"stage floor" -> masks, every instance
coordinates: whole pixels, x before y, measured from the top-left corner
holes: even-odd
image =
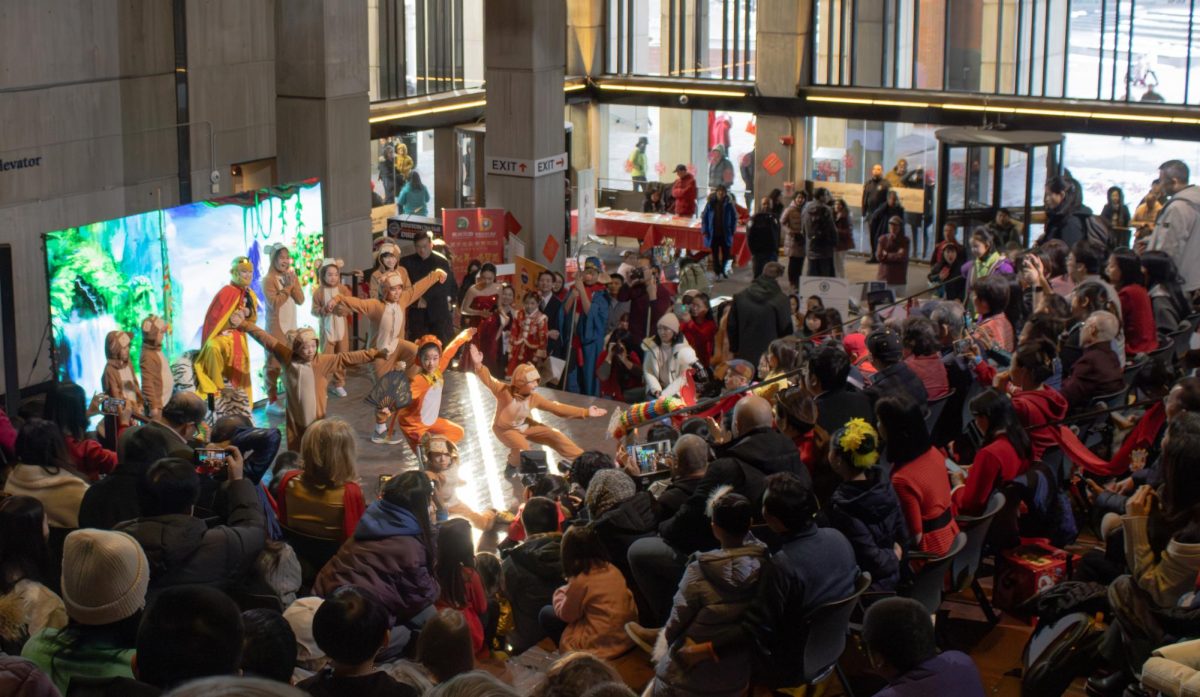
[[[514,510],[521,499],[519,478],[512,480],[503,477],[508,451],[493,435],[491,426],[496,400],[475,376],[451,370],[445,376],[446,383],[443,393],[441,416],[459,424],[466,433],[459,447],[462,478],[468,483],[458,491],[460,499],[477,510],[493,507],[499,510]],[[374,426],[374,408],[363,400],[373,384],[371,372],[363,368],[355,368],[348,373],[346,382],[347,398],[328,397],[328,415],[350,422],[358,435],[358,456],[357,467],[366,499],[371,502],[377,494],[380,474],[393,474],[418,467],[417,458],[405,441],[395,445],[377,444],[370,441]],[[622,403],[542,387],[538,389],[542,395],[561,402],[577,406],[597,405],[608,410],[608,416],[588,419],[562,419],[546,412],[534,413],[537,420],[559,429],[585,450],[600,450],[615,454],[616,443],[607,436],[607,428],[613,408],[628,407]],[[255,421],[277,427],[282,423],[282,416],[268,415],[263,407],[255,410]],[[557,454],[541,445],[547,451],[551,472],[556,472]],[[298,443],[288,446],[298,451]]]

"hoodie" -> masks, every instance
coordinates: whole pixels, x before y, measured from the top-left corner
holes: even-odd
[[[502,563],[502,582],[512,608],[514,629],[507,635],[515,656],[533,646],[545,636],[538,619],[541,609],[552,602],[555,590],[565,582],[561,560],[561,533],[553,532],[532,535],[523,543],[511,550]]]
[[[131,335],[122,331],[113,331],[108,333],[105,340],[105,350],[106,362],[102,375],[102,388],[107,397],[125,400],[126,404],[121,410],[120,416],[121,424],[130,424],[131,414],[143,414],[144,397],[136,375],[133,370],[128,356],[121,356],[131,343]]]
[[[688,669],[676,661],[676,653],[688,638],[697,644],[709,641],[721,631],[739,622],[745,609],[758,590],[758,585],[768,563],[769,552],[763,543],[748,534],[742,546],[699,553],[692,556],[684,572],[670,616],[662,632],[654,654],[656,662],[656,694],[721,695],[742,695],[748,683],[751,669],[751,646],[748,642],[722,650],[719,663],[704,662]]]
[[[865,480],[842,482],[833,493],[827,515],[828,525],[843,533],[852,545],[859,568],[871,574],[872,582],[870,589],[874,591],[890,591],[895,589],[900,573],[899,561],[894,552],[894,545],[898,543],[902,549],[907,547],[909,533],[895,493],[888,478],[882,476],[881,468],[873,467],[867,471]]]
[[[777,280],[761,274],[744,290],[734,295],[728,319],[728,335],[730,348],[735,356],[756,365],[770,343],[775,339],[791,335],[793,331],[790,304]]]
[[[319,572],[313,584],[313,594],[324,597],[343,585],[353,585],[365,588],[375,593],[388,611],[392,626],[403,623],[433,604],[441,592],[433,572],[433,551],[423,538],[423,532],[414,514],[402,507],[384,500],[377,500],[366,509],[353,534]]]
[[[166,326],[162,318],[152,315],[143,320],[141,327],[143,341],[139,357],[139,368],[143,393],[152,414],[159,413],[173,394],[174,381],[169,362],[164,356],[162,341]]]
[[[1053,427],[1037,428],[1044,424],[1060,421],[1066,416],[1069,406],[1065,397],[1053,388],[1044,387],[1040,389],[1019,391],[1012,397],[1013,406],[1021,423],[1028,432],[1032,446],[1032,461],[1040,461],[1046,449],[1058,446],[1059,440],[1056,434],[1057,429]]]

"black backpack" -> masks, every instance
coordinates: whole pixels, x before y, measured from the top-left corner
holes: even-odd
[[[1083,239],[1087,240],[1102,246],[1106,253],[1111,253],[1115,248],[1115,240],[1107,221],[1100,216],[1090,213],[1077,213],[1081,220],[1083,227]]]
[[[1104,627],[1086,612],[1073,612],[1053,622],[1044,624],[1040,622],[1024,648],[1022,659],[1023,669],[1021,697],[1058,697],[1066,691],[1076,676],[1091,672],[1098,662],[1100,644],[1104,636]]]

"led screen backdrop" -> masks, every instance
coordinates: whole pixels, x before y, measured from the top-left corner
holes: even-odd
[[[107,332],[120,328],[133,334],[132,361],[136,369],[141,344],[140,321],[152,313],[164,317],[169,327],[163,350],[173,364],[184,352],[199,350],[204,315],[215,293],[230,280],[229,268],[234,257],[246,255],[255,266],[253,289],[259,297],[259,325],[266,326],[260,283],[268,268],[265,246],[282,241],[288,245],[305,290],[305,302],[297,309],[298,326],[317,326],[309,310],[316,265],[323,254],[321,187],[315,179],[296,185],[277,187],[46,233],[45,244],[53,340],[60,379],[78,382],[89,395],[99,391],[105,362],[104,341]],[[264,398],[265,351],[250,340],[255,400]]]

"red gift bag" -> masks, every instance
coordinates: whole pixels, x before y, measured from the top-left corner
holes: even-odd
[[[1029,598],[1069,578],[1071,572],[1080,557],[1051,545],[1046,538],[1021,538],[1021,545],[1002,552],[1000,567],[997,571],[993,593],[993,604],[998,608],[1011,612]]]

